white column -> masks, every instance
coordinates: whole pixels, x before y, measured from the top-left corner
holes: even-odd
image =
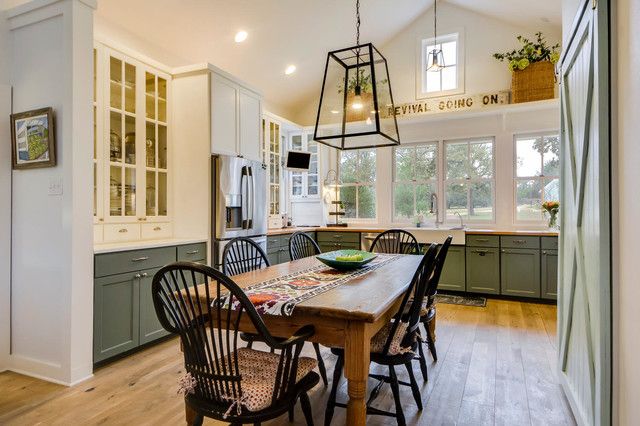
[[[19,372],[70,385],[88,377],[92,374],[93,274],[92,208],[92,160],[93,138],[92,113],[92,84],[93,11],[96,7],[96,0],[35,0],[9,10],[7,14],[11,33],[10,82],[13,87],[13,113],[51,106],[54,110],[58,165],[52,168],[13,171],[11,316],[12,350],[10,368]],[[58,181],[62,181],[63,195],[49,195],[49,184]]]

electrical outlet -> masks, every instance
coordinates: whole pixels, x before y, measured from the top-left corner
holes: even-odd
[[[63,193],[63,185],[62,178],[60,177],[51,177],[49,180],[48,195],[53,196],[62,195]]]

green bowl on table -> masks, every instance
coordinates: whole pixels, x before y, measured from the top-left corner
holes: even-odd
[[[350,270],[360,268],[362,267],[376,258],[378,254],[359,250],[338,250],[336,251],[328,252],[316,256],[317,259],[328,266],[338,270]]]

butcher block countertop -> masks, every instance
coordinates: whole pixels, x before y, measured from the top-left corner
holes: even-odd
[[[393,228],[376,226],[369,227],[363,226],[350,226],[348,227],[291,227],[279,229],[268,229],[267,236],[290,234],[301,231],[306,232],[347,232],[370,233],[380,233]],[[547,229],[535,230],[506,230],[484,229],[477,229],[469,228],[463,230],[466,234],[489,235],[514,235],[537,236],[546,236],[553,237],[558,236],[558,231],[546,230]],[[448,229],[446,227],[438,228],[423,227],[419,228],[415,227],[401,227],[409,232],[418,231],[427,231],[432,230],[443,231]]]

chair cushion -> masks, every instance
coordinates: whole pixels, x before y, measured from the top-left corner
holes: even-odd
[[[237,400],[229,396],[228,401],[231,405],[225,416],[236,410],[240,410],[240,406],[244,406],[249,411],[253,412],[263,410],[271,405],[280,357],[280,354],[265,352],[247,348],[238,348],[237,353],[240,374],[242,378],[240,384],[243,398]],[[299,357],[296,378],[296,383],[301,380],[317,366],[317,362],[314,358]],[[194,380],[188,377],[186,381],[193,380],[191,388],[184,386],[185,378],[181,379],[181,386],[183,393],[193,393],[193,387],[197,386]],[[234,353],[231,353],[227,359],[234,360]]]
[[[390,355],[394,355],[403,354],[411,351],[411,348],[405,348],[401,346],[402,342],[404,338],[409,324],[401,321],[397,328],[390,345],[388,353]],[[394,322],[390,322],[382,327],[371,340],[371,352],[376,353],[382,353],[388,337],[392,330]]]

